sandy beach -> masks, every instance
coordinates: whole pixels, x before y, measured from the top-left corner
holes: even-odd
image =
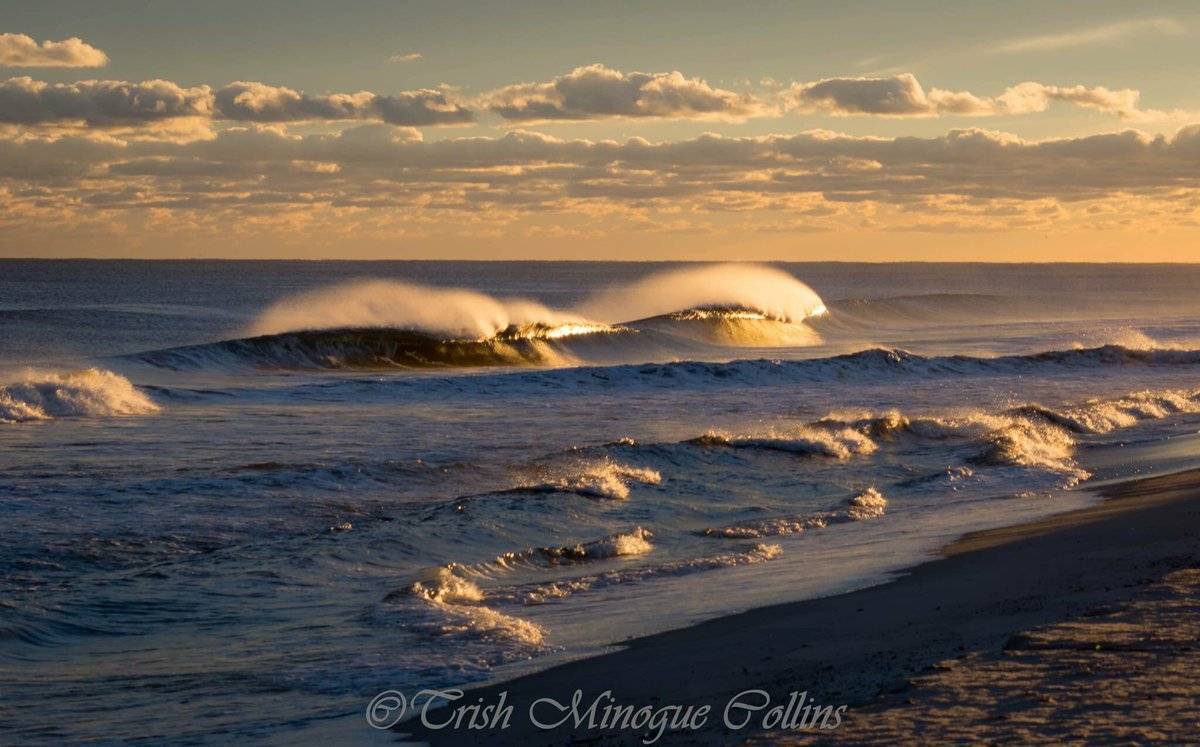
[[[924,564],[894,582],[839,596],[768,607],[629,642],[624,649],[469,693],[463,702],[492,702],[502,690],[517,713],[506,730],[418,730],[409,737],[435,744],[638,743],[643,735],[632,731],[533,727],[525,716],[530,703],[546,696],[569,702],[571,692],[582,689],[585,705],[608,689],[620,704],[711,706],[713,715],[701,730],[667,731],[657,743],[809,742],[891,743],[918,735],[923,741],[1185,740],[1197,734],[1194,642],[1200,559],[1200,470],[1108,486],[1103,503],[1033,523],[969,535],[945,548],[942,558]],[[738,710],[747,726],[730,731],[721,715],[730,700],[745,690],[765,690],[774,705],[786,703],[791,692],[805,692],[809,703],[847,706],[842,727],[834,731],[762,729],[763,711]],[[417,721],[400,724],[411,732]]]

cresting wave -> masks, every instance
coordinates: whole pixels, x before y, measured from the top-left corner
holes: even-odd
[[[826,312],[821,299],[803,283],[779,269],[747,265],[718,265],[661,272],[627,286],[602,291],[573,309],[553,309],[531,300],[493,297],[476,291],[432,287],[391,281],[349,283],[288,297],[265,310],[237,339],[135,354],[132,358],[158,367],[176,369],[241,366],[282,369],[568,365],[586,358],[576,349],[581,339],[619,336],[616,347],[592,352],[602,359],[637,359],[637,350],[621,351],[638,331],[657,333],[670,358],[681,352],[678,343],[690,340],[725,345],[794,346],[811,344],[820,339],[803,321]],[[670,339],[677,343],[672,353]]]
[[[542,646],[546,632],[541,626],[526,620],[494,610],[483,603],[485,596],[482,590],[469,580],[461,578],[448,568],[439,568],[416,581],[401,593],[391,595],[384,601],[405,606],[415,619],[414,627],[421,628],[434,635],[445,635],[504,640],[536,649]],[[426,606],[429,616],[420,616],[420,610],[404,604],[408,600],[416,600]]]
[[[613,500],[625,500],[629,498],[631,484],[659,485],[663,477],[658,471],[648,468],[632,466],[606,458],[572,461],[566,464],[541,465],[530,469],[531,474],[515,486],[497,493],[573,493],[584,497]]]
[[[9,423],[46,420],[65,417],[94,417],[149,414],[159,411],[159,406],[124,377],[107,370],[92,368],[68,373],[39,372],[27,371],[19,381],[0,386],[0,423]]]
[[[581,563],[617,557],[641,555],[653,551],[653,546],[650,541],[654,537],[651,532],[641,527],[637,527],[628,532],[614,534],[600,539],[561,546],[547,546],[503,553],[491,561],[474,564],[449,563],[445,568],[458,576],[491,577],[520,568],[542,568]]]
[[[689,442],[701,446],[718,446],[772,450],[807,455],[818,455],[844,459],[854,455],[870,454],[878,447],[866,433],[849,426],[826,421],[809,425],[797,426],[788,430],[773,429],[765,436],[736,436],[715,431],[711,431]]]

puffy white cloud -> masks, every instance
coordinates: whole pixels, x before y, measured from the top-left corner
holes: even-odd
[[[423,55],[418,52],[411,52],[409,53],[402,53],[394,55],[388,58],[388,61],[392,63],[400,63],[417,61],[422,59]]]
[[[23,125],[36,125],[52,123],[81,122],[89,126],[104,127],[151,123],[174,118],[211,116],[213,95],[207,86],[185,88],[169,81],[153,80],[137,83],[121,81],[89,80],[72,83],[47,83],[27,77],[14,77],[0,83],[0,123]]]
[[[104,52],[84,42],[78,36],[59,41],[46,40],[39,45],[36,40],[26,34],[5,33],[0,35],[0,66],[19,67],[100,67],[108,64],[108,57]]]
[[[771,109],[752,95],[714,88],[700,78],[687,78],[677,71],[665,73],[623,72],[598,64],[575,68],[569,73],[547,82],[524,83],[507,86],[484,96],[488,108],[509,120],[584,120],[616,117],[639,118],[690,118],[739,119],[763,114]]]
[[[309,120],[343,120],[374,119],[397,125],[416,126],[469,123],[475,118],[473,112],[450,99],[446,92],[434,89],[415,90],[392,95],[381,95],[366,91],[317,95],[306,94],[292,89],[255,82],[237,81],[218,89],[215,94],[216,112],[219,117],[234,120],[258,122],[285,122]]]

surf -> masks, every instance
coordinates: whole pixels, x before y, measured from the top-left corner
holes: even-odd
[[[26,371],[18,380],[0,386],[0,423],[13,423],[50,420],[67,417],[97,417],[152,414],[161,409],[150,397],[136,387],[125,377],[108,370],[90,368],[68,372]]]
[[[600,290],[570,308],[553,308],[529,299],[492,296],[479,291],[383,280],[351,282],[297,294],[270,305],[235,337],[221,341],[142,352],[129,357],[155,367],[176,370],[249,367],[267,369],[364,369],[462,367],[563,366],[599,361],[643,361],[691,354],[714,355],[713,346],[789,347],[817,344],[821,337],[804,321],[826,313],[824,302],[808,286],[782,270],[752,265],[714,265],[659,272],[637,281]]]

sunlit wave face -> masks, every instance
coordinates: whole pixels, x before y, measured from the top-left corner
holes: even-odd
[[[530,324],[511,327],[496,336],[500,339],[510,340],[521,339],[556,339],[600,333],[629,332],[635,331],[628,328],[603,324],[586,322],[566,323],[558,325]]]

